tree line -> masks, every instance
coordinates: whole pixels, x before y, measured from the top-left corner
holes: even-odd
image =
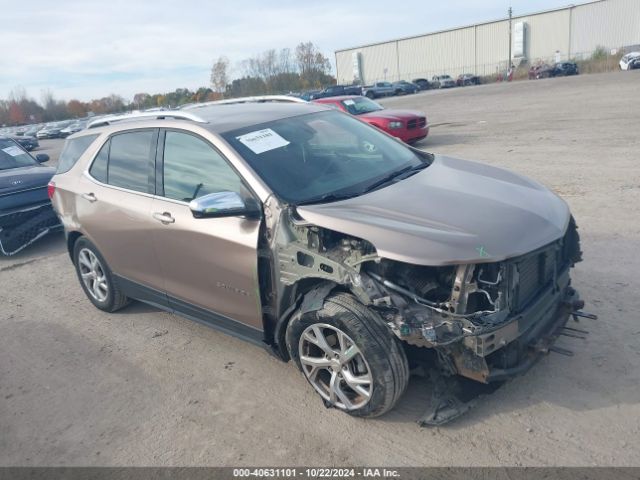
[[[189,103],[194,103],[245,96],[272,94],[283,94],[321,88],[335,83],[335,79],[331,74],[331,63],[312,42],[300,43],[293,51],[287,47],[280,50],[271,49],[237,63],[232,70],[239,74],[233,75],[229,60],[224,56],[220,56],[212,65],[210,79],[210,86],[191,90],[187,88],[179,88],[171,92],[150,94],[143,92],[135,94],[130,102],[115,94],[85,102],[75,99],[65,101],[56,99],[50,90],[42,91],[40,103],[28,96],[24,88],[18,87],[11,91],[7,100],[0,99],[0,125],[20,125],[81,118],[91,115],[99,115],[161,107],[172,108]]]
[[[299,43],[293,52],[288,48],[284,48],[278,51],[274,49],[267,50],[260,54],[241,61],[236,68],[242,73],[239,78],[229,81],[229,62],[227,58],[222,56],[214,63],[211,72],[211,84],[214,91],[229,98],[244,96],[272,94],[282,94],[320,88],[335,83],[335,79],[331,74],[331,63],[312,42]]]

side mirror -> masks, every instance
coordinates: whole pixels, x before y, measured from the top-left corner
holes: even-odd
[[[249,219],[257,219],[261,217],[261,209],[257,201],[251,197],[245,201],[237,192],[224,191],[209,194],[195,199],[189,203],[189,207],[192,213],[195,218],[216,218],[238,216],[243,216]]]
[[[39,163],[43,163],[49,161],[50,158],[48,154],[37,154],[35,157],[36,161]]]

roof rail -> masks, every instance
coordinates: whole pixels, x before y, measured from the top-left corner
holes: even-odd
[[[89,129],[104,126],[123,121],[133,121],[149,119],[161,119],[170,118],[188,120],[200,123],[207,123],[205,120],[198,116],[188,112],[168,110],[169,111],[162,111],[140,112],[100,118],[89,123],[87,127]]]
[[[264,103],[269,102],[292,103],[307,103],[306,101],[300,98],[287,95],[264,95],[262,96],[256,96],[242,97],[191,104],[185,105],[180,108],[183,110],[190,110],[204,107],[214,105],[236,104],[243,103]]]

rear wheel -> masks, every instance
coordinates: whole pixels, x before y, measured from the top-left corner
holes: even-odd
[[[313,312],[299,313],[294,316],[287,329],[287,344],[290,354],[309,382],[327,405],[360,417],[375,417],[383,414],[394,406],[406,388],[409,376],[407,360],[402,347],[378,315],[368,309],[350,294],[338,293],[327,297],[321,310]]]
[[[74,246],[73,257],[76,270],[80,283],[85,293],[89,299],[98,309],[109,312],[114,312],[122,308],[128,304],[130,300],[121,292],[113,280],[113,275],[106,262],[95,246],[86,238],[82,237],[76,241]]]

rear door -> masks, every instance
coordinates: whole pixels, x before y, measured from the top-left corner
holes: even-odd
[[[161,272],[149,233],[154,222],[151,217],[151,207],[155,185],[155,157],[159,129],[138,129],[112,135],[102,147],[91,164],[86,174],[81,177],[76,197],[76,211],[81,227],[98,248],[115,274],[122,278],[161,292],[163,286]]]
[[[257,274],[257,247],[260,221],[236,217],[214,218],[194,218],[188,205],[191,200],[207,194],[223,191],[237,192],[245,198],[252,195],[237,173],[217,149],[205,139],[188,131],[167,129],[161,132],[157,172],[157,193],[152,204],[151,215],[154,219],[153,240],[164,275],[164,287],[172,307],[179,311],[212,323],[225,330],[258,341],[262,339],[262,317]]]

